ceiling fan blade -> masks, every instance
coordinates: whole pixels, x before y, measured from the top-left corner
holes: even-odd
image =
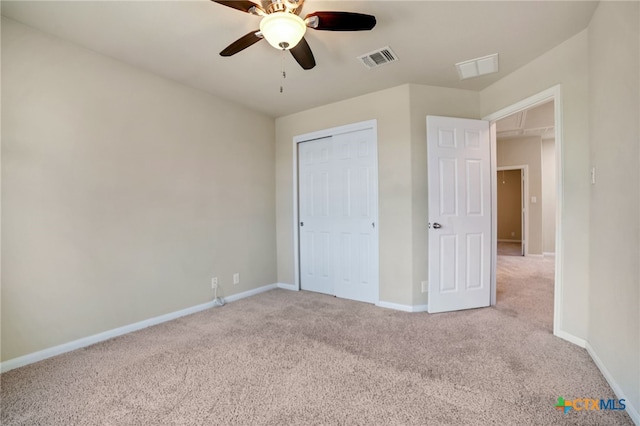
[[[376,24],[376,20],[375,16],[357,13],[347,12],[337,12],[314,12],[306,16],[304,20],[308,22],[308,26],[317,30],[340,31],[352,31],[371,30]]]
[[[222,56],[231,56],[245,49],[263,39],[255,34],[259,33],[259,30],[255,30],[245,35],[232,43],[219,53]]]
[[[211,0],[219,4],[227,6],[247,13],[252,13],[251,10],[254,7],[261,10],[261,7],[255,3],[251,1],[245,0],[233,0],[229,1],[221,0]]]
[[[303,69],[308,70],[314,68],[316,64],[315,59],[309,45],[303,36],[299,43],[294,47],[290,51],[295,59]]]

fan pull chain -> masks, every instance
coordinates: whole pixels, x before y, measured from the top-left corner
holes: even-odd
[[[281,60],[281,66],[282,82],[280,86],[280,93],[283,93],[284,80],[286,79],[285,62],[285,49],[282,49]]]

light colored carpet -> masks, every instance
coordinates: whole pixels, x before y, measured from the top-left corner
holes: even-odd
[[[497,242],[497,254],[500,256],[522,256],[522,243],[518,242]]]
[[[1,379],[0,419],[3,425],[338,425],[567,425],[632,425],[626,413],[605,411],[559,412],[553,407],[559,397],[615,398],[613,393],[585,351],[551,335],[549,281],[548,260],[512,257],[506,262],[501,257],[498,307],[443,314],[403,313],[313,293],[276,290],[121,337],[3,374]]]
[[[496,309],[509,316],[524,321],[549,333],[553,333],[554,278],[554,267],[555,259],[547,257],[528,257],[508,255],[499,255],[497,263],[497,300]]]

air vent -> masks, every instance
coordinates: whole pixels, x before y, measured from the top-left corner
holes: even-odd
[[[481,76],[487,74],[499,72],[499,64],[498,53],[454,64],[458,71],[459,76],[461,80]]]
[[[392,62],[398,61],[398,57],[388,46],[358,57],[360,59],[364,66],[370,69]]]

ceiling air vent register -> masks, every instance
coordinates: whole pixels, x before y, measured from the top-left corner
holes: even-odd
[[[397,55],[387,46],[358,57],[358,58],[363,64],[366,68],[371,69],[375,68],[382,65],[397,61],[398,59]]]
[[[457,63],[455,66],[456,67],[461,80],[480,76],[497,72],[499,71],[499,64],[498,53]]]

